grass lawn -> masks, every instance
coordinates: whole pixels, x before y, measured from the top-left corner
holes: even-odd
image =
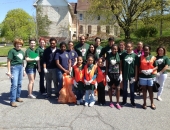
[[[14,47],[12,46],[8,46],[4,47],[0,47],[0,56],[7,56],[8,55],[8,51]]]

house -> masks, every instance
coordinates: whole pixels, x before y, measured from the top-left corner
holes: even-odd
[[[38,0],[34,3],[34,7],[41,6],[42,10],[44,15],[47,15],[49,19],[52,23],[49,28],[48,30],[49,34],[49,37],[65,37],[65,39],[69,40],[73,40],[78,38],[79,36],[84,35],[88,37],[95,37],[99,35],[99,33],[103,33],[114,36],[119,36],[120,30],[120,29],[117,23],[116,22],[114,26],[106,25],[101,25],[100,22],[101,19],[100,16],[97,17],[92,20],[90,18],[90,20],[85,17],[85,15],[90,5],[88,1],[89,0],[78,0],[77,3],[68,3],[67,0]]]

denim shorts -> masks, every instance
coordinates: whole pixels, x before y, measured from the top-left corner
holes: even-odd
[[[153,85],[153,78],[139,78],[139,84],[142,86],[148,86],[152,87]]]
[[[29,74],[35,74],[36,72],[36,68],[25,68],[26,73]]]

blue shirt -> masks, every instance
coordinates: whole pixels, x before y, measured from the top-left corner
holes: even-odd
[[[67,50],[68,54],[69,53],[71,61],[71,68],[73,66],[75,62],[75,58],[79,57],[78,56],[77,52],[74,50]]]
[[[55,60],[59,60],[59,64],[65,69],[68,70],[69,68],[69,64],[70,56],[68,52],[66,51],[62,52],[61,50],[58,50],[55,57]]]

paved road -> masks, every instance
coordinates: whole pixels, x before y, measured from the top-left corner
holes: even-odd
[[[35,84],[34,93],[38,95],[38,99],[27,99],[27,86],[28,82],[27,77],[24,78],[23,83],[22,93],[22,97],[24,101],[23,103],[18,103],[18,107],[14,108],[9,106],[9,98],[8,100],[9,95],[10,83],[9,79],[5,76],[6,68],[0,68],[0,73],[1,71],[0,78],[0,130],[45,130],[106,130],[165,130],[170,130],[170,109],[169,111],[170,105],[170,73],[165,85],[165,88],[162,97],[164,101],[160,102],[155,99],[155,104],[157,108],[156,110],[151,110],[149,106],[151,104],[147,100],[148,106],[147,110],[141,109],[142,97],[138,96],[136,98],[137,108],[133,108],[129,105],[119,110],[115,108],[110,108],[107,106],[100,106],[96,105],[93,107],[89,107],[79,106],[71,104],[58,104],[54,97],[50,100],[44,100],[42,96],[38,92],[38,82],[39,78],[37,74]],[[106,96],[107,104],[109,104],[108,99],[108,95]],[[116,97],[113,97],[114,102]],[[128,100],[129,103],[129,97]]]

